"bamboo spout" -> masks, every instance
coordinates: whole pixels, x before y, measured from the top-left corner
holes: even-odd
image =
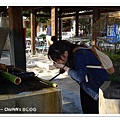
[[[19,85],[21,82],[21,78],[18,77],[7,72],[3,71],[1,73],[4,78],[8,80],[17,85]]]
[[[44,83],[45,84],[46,84],[52,87],[56,87],[54,88],[58,87],[58,84],[50,82],[50,81],[42,79],[43,78],[35,77],[35,80],[37,80]]]

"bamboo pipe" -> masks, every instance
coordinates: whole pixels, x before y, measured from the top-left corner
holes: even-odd
[[[56,87],[54,88],[58,87],[58,84],[50,82],[41,78],[35,77],[35,81],[36,80],[40,81],[52,87]]]
[[[21,82],[21,78],[18,77],[7,72],[3,71],[1,73],[3,77],[17,85],[19,85]]]

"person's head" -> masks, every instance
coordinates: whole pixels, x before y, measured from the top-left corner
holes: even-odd
[[[69,42],[66,40],[59,40],[61,41],[57,41],[52,44],[49,48],[48,53],[48,59],[53,60],[53,61],[58,63],[65,64],[70,67],[71,67],[75,66],[73,64],[73,52],[74,48],[78,47],[79,46],[83,47],[87,47],[87,46],[83,44],[79,45],[73,44]]]
[[[53,43],[57,41],[57,37],[56,36],[52,36],[51,39],[53,42]]]
[[[71,43],[65,40],[61,40],[56,42],[54,42],[49,48],[48,53],[48,57],[51,61],[51,59],[56,62],[59,63],[64,64],[68,63],[66,64],[71,64],[69,63],[74,61],[71,61],[72,55],[73,57],[73,51],[72,53],[73,50],[77,45]]]

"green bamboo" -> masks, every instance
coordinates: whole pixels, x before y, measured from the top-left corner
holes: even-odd
[[[1,75],[6,79],[17,85],[19,85],[21,82],[21,78],[18,77],[7,72],[3,71],[2,71]]]
[[[58,84],[50,82],[47,80],[41,79],[43,78],[35,77],[35,81],[36,80],[40,81],[52,87],[56,87],[54,88],[58,87]]]

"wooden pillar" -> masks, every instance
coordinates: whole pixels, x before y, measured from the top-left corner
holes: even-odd
[[[56,36],[57,38],[58,34],[58,7],[52,6],[51,9],[51,22],[52,32],[52,36]]]
[[[97,32],[95,28],[96,27],[98,26],[96,25],[95,25],[97,20],[101,19],[100,18],[100,9],[96,8],[93,8],[93,26],[95,26],[93,29],[92,34],[92,43],[94,46],[97,42],[97,37],[99,36],[100,32],[100,30],[99,32],[97,28]]]
[[[24,70],[26,70],[26,62],[25,47],[25,39],[23,27],[22,11],[22,8],[18,6],[17,7],[15,6],[10,6],[9,9],[9,22],[10,32],[9,37],[10,37],[11,53],[11,64],[16,66],[16,67],[20,68]]]
[[[31,54],[34,55],[35,55],[35,33],[36,29],[35,20],[35,10],[33,9],[31,9]]]
[[[78,36],[79,34],[78,30],[79,26],[79,11],[76,11],[76,14],[75,18],[76,22],[75,31],[75,35]]]
[[[62,38],[62,28],[61,24],[62,24],[61,20],[61,16],[62,10],[60,8],[59,13],[59,40],[63,39]]]

